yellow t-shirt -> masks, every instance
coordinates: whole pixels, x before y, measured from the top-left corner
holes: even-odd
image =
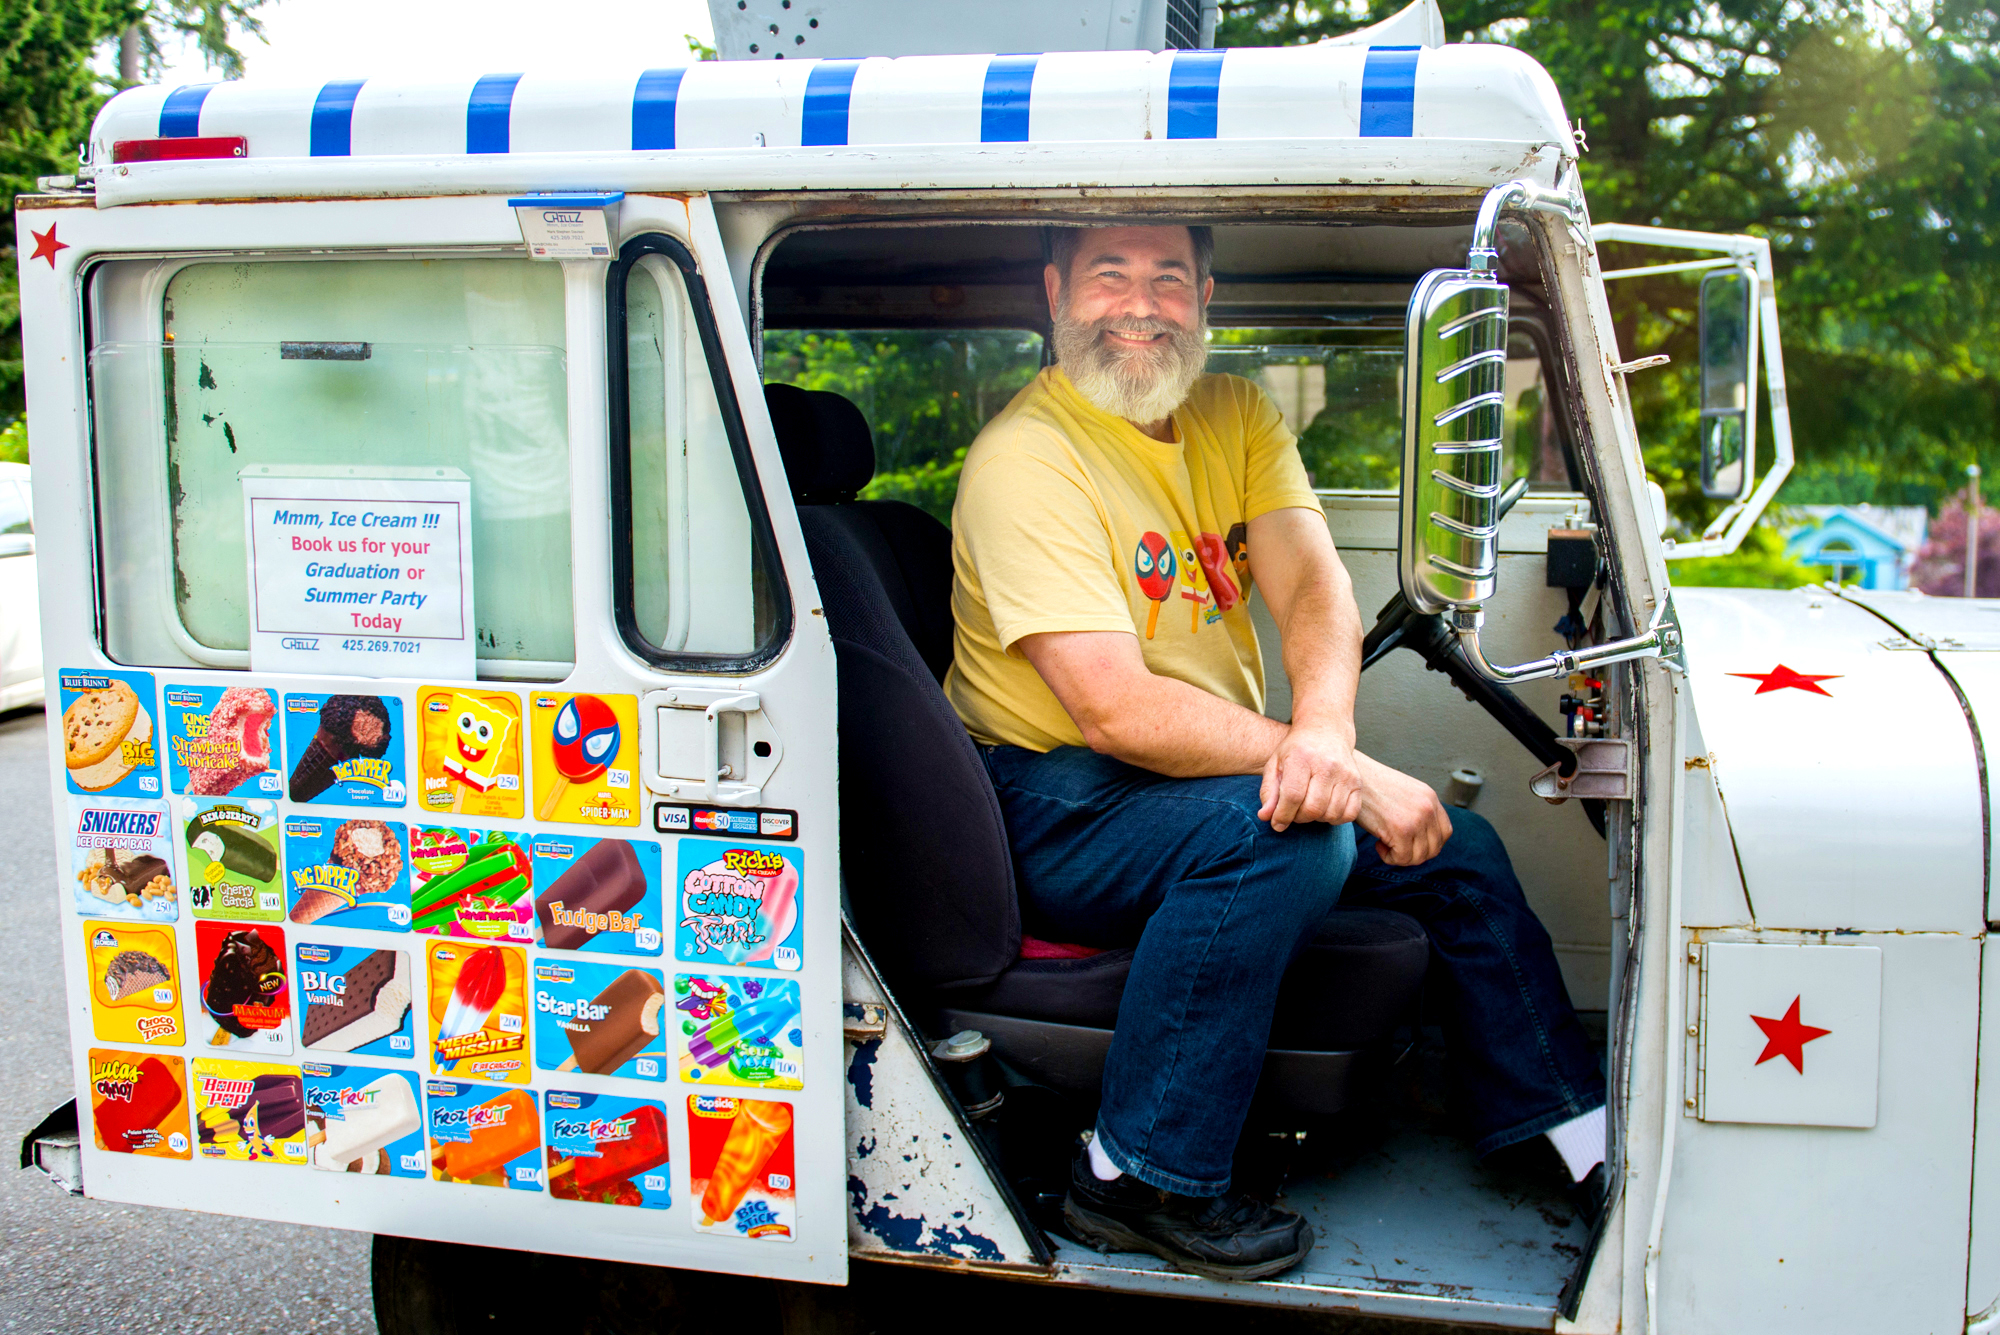
[[[1178,443],[1162,443],[1090,404],[1059,368],[1046,369],[984,428],[967,453],[953,512],[955,659],[945,692],[975,740],[1041,750],[1084,743],[1077,727],[1015,643],[1028,634],[1059,631],[1119,631],[1137,634],[1148,669],[1257,711],[1263,706],[1262,661],[1248,608],[1247,522],[1288,506],[1319,509],[1294,441],[1274,403],[1252,383],[1229,375],[1205,375],[1172,415]]]

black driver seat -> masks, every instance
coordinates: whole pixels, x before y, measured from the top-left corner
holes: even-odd
[[[837,654],[843,875],[857,930],[901,998],[937,1029],[981,1029],[1002,1056],[1058,1089],[1094,1096],[1133,955],[1129,947],[1075,958],[1024,958],[1020,914],[1004,823],[982,759],[940,688],[953,654],[950,532],[931,516],[904,502],[856,500],[875,468],[872,435],[859,409],[839,395],[773,384],[765,392]],[[1424,975],[1429,943],[1418,923],[1385,909],[1335,909],[1287,974],[1275,1019],[1262,1092],[1297,1110],[1328,1114],[1344,1105],[1357,1056],[1388,1038],[1414,1000]]]

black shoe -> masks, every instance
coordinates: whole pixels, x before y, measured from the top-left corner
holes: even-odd
[[[1064,1219],[1073,1237],[1100,1251],[1149,1252],[1188,1272],[1219,1280],[1254,1280],[1278,1274],[1303,1260],[1315,1242],[1312,1230],[1300,1215],[1273,1207],[1239,1194],[1210,1198],[1189,1197],[1161,1191],[1126,1175],[1106,1183],[1095,1176],[1086,1151],[1080,1151],[1072,1167],[1070,1190],[1063,1207]]]
[[[1570,1188],[1572,1205],[1586,1227],[1595,1228],[1608,1202],[1610,1180],[1605,1165],[1601,1162],[1594,1166],[1582,1181],[1574,1183]]]

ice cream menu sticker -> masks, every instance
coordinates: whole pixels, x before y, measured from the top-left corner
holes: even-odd
[[[676,959],[707,965],[753,965],[795,971],[801,968],[803,935],[801,899],[804,854],[797,849],[682,839],[678,843],[677,886],[679,909],[675,931]]]
[[[542,1175],[538,1108],[535,1093],[524,1088],[499,1092],[488,1086],[432,1078],[426,1082],[432,1176],[435,1180],[540,1192]]]
[[[663,1210],[670,1205],[669,1136],[663,1104],[606,1094],[552,1090],[545,1094],[549,1193],[559,1199]]]
[[[172,826],[165,804],[73,795],[68,797],[71,820],[73,907],[79,914],[170,922],[177,920],[179,898],[171,861]]]
[[[196,952],[199,960],[202,1005],[210,1022],[196,1037],[212,1046],[249,1050],[260,1053],[288,1053],[292,1050],[289,1020],[291,1005],[282,928],[203,921],[196,923]]]
[[[152,1157],[190,1159],[192,1150],[188,1132],[188,1115],[183,1059],[175,1056],[92,1049],[89,1054],[91,1120],[98,1149]]]
[[[802,1033],[799,984],[796,980],[711,974],[676,976],[674,1005],[683,1039],[679,1071],[686,1082],[787,1090],[802,1089]]]
[[[533,866],[524,835],[436,826],[414,826],[411,843],[413,928],[420,933],[481,939],[533,941]]]
[[[637,699],[629,695],[594,695],[535,692],[530,697],[536,819],[588,825],[637,826],[640,822],[640,794],[635,774],[640,758]]]
[[[510,693],[426,687],[417,696],[419,748],[417,803],[426,812],[519,820],[524,816],[523,779],[524,738],[519,699]]]
[[[540,959],[534,963],[535,1055],[540,1069],[664,1081],[666,1064],[666,996],[662,977],[657,971],[582,961]]]
[[[419,1179],[428,1176],[427,1155],[416,1076],[409,1072],[308,1061],[302,1065],[311,1167],[328,1171]]]
[[[144,797],[159,797],[161,789],[155,744],[154,712],[156,705],[153,675],[141,672],[64,670],[58,677],[67,782],[71,792]]]
[[[310,1050],[407,1059],[415,1055],[412,1022],[414,977],[408,952],[367,947],[299,943],[296,947],[297,1008],[302,1044]]]
[[[761,1241],[791,1242],[796,1224],[793,1157],[793,1110],[790,1104],[703,1094],[688,1097],[689,1173],[690,1202],[696,1231]]]
[[[164,695],[170,777],[173,791],[198,796],[279,796],[283,791],[282,776],[272,768],[270,733],[277,706],[271,692],[261,687],[168,685]]]
[[[656,955],[662,951],[659,847],[655,842],[543,834],[533,838],[534,882],[542,888],[533,901],[544,948],[563,950],[584,950],[623,954]]]
[[[401,822],[295,815],[284,821],[291,921],[302,925],[324,921],[337,927],[400,931],[408,930],[411,918],[406,852],[407,829]]]
[[[253,671],[372,677],[419,676],[472,679],[476,674],[469,478],[454,469],[392,469],[361,477],[358,470],[312,470],[260,467],[242,470],[251,596],[250,657]]]
[[[194,916],[277,921],[285,917],[286,893],[281,874],[279,850],[280,831],[275,802],[227,799],[218,801],[183,801],[180,815],[186,883]]]
[[[180,1046],[187,1042],[172,927],[101,922],[85,924],[93,1034],[101,1041]]]
[[[432,940],[428,948],[427,1040],[436,1073],[508,1083],[527,1084],[530,1075],[527,1024],[527,964],[525,951],[517,947]]]
[[[402,701],[394,696],[287,694],[284,699],[283,727],[290,766],[287,794],[294,803],[331,803],[354,806],[402,806],[406,799],[403,762]]]
[[[303,1164],[308,1159],[307,1123],[302,1082],[298,1069],[253,1062],[197,1059],[190,1064],[197,1147],[201,1157],[222,1160]]]

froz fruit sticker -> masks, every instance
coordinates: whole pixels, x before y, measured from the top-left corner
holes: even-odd
[[[277,706],[271,692],[261,687],[170,685],[166,685],[164,713],[168,728],[170,778],[174,792],[200,796],[277,796],[283,792],[283,778],[272,766],[270,733]]]
[[[308,1124],[307,1139],[311,1166],[321,1170],[409,1178],[427,1177],[427,1153],[416,1076],[411,1072],[306,1061],[302,1067]]]
[[[793,1173],[793,1109],[789,1104],[698,1093],[688,1097],[689,1171],[690,1200],[695,1230],[761,1241],[792,1242],[796,1224]]]
[[[322,922],[344,928],[407,931],[411,923],[409,880],[405,855],[406,828],[401,822],[296,814],[284,822],[290,921],[301,925]]]
[[[525,835],[421,825],[413,831],[411,847],[413,929],[419,932],[479,939],[533,941],[532,862]]]
[[[280,867],[279,842],[281,835],[275,802],[255,800],[186,800],[181,803],[179,821],[181,831],[185,877],[194,916],[276,921],[284,918],[286,894]]]
[[[428,1042],[434,1072],[506,1083],[527,1083],[530,1074],[526,1000],[526,953],[518,947],[434,941],[428,945]]]
[[[404,951],[300,942],[296,947],[296,982],[301,1040],[308,1050],[408,1059],[415,1055],[412,1020],[414,981],[410,955]]]
[[[89,1053],[91,1123],[98,1149],[161,1158],[190,1159],[191,1151],[183,1059],[177,1056],[93,1049]]]
[[[165,804],[73,795],[68,797],[71,820],[72,905],[79,914],[170,923],[178,918],[179,897],[172,866],[173,829]]]
[[[179,1046],[187,1042],[173,928],[109,922],[84,923],[93,1033],[100,1041]]]
[[[302,1164],[308,1160],[307,1124],[301,1075],[298,1069],[246,1061],[195,1059],[191,1064],[191,1080],[197,1148],[201,1157],[221,1160]]]
[[[195,923],[202,1006],[209,1021],[208,1033],[196,1032],[196,1039],[212,1045],[274,1054],[291,1052],[289,1019],[291,1003],[285,960],[285,944],[282,928],[204,921]]]
[[[661,855],[658,843],[611,838],[593,838],[543,834],[534,837],[534,880],[543,889],[533,900],[543,946],[552,949],[597,951],[623,954],[658,955],[663,948],[661,898],[659,891]]]
[[[286,694],[284,702],[284,733],[290,768],[288,795],[293,803],[333,803],[355,806],[402,806],[406,800],[400,698],[392,696]]]
[[[519,699],[510,693],[426,687],[417,696],[419,747],[416,803],[424,812],[519,820],[523,817],[523,736]]]
[[[540,1069],[664,1081],[666,1064],[666,998],[662,975],[656,971],[583,961],[538,959],[533,966],[535,991],[535,1056]]]
[[[668,1128],[663,1104],[606,1094],[552,1090],[544,1094],[549,1193],[560,1199],[665,1210],[670,1204]]]
[[[435,1079],[426,1080],[431,1171],[435,1180],[530,1191],[542,1190],[538,1105],[534,1092],[523,1089],[496,1091],[490,1086]]]
[[[678,844],[679,913],[675,931],[676,958],[706,965],[753,965],[795,971],[801,968],[803,851],[793,848],[725,844],[684,838]]]
[[[154,713],[156,706],[154,679],[150,673],[64,669],[58,676],[67,784],[71,792],[152,798],[162,795],[155,740]]]
[[[680,1074],[685,1082],[787,1090],[802,1089],[802,1037],[799,984],[794,980],[709,974],[676,976],[674,1004],[682,1036]]]
[[[637,826],[640,822],[640,796],[635,777],[639,751],[637,702],[634,696],[535,693],[530,696],[534,760],[535,809],[538,820],[583,824]]]

